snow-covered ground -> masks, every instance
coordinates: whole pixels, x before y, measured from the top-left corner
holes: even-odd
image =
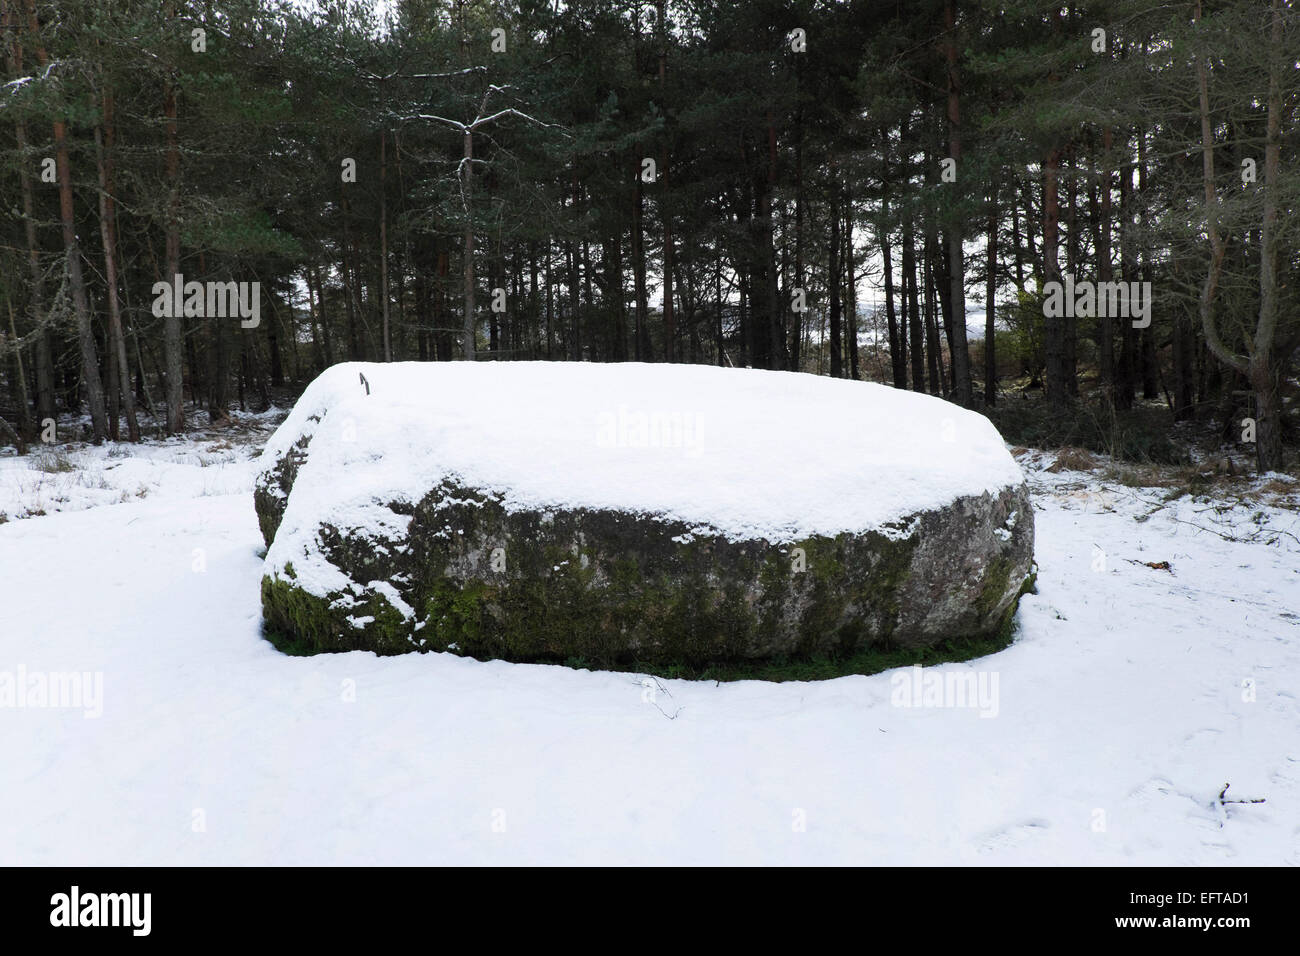
[[[284,657],[260,637],[261,544],[251,498],[254,463],[247,443],[200,440],[69,452],[71,471],[35,472],[27,459],[0,457],[0,685],[67,672],[89,673],[78,707],[39,707],[33,694],[0,707],[0,864],[511,863],[1300,864],[1300,512],[1292,508],[1167,497],[1163,489],[1127,488],[1096,473],[1045,470],[1053,455],[1021,455],[1035,491],[1039,593],[1022,600],[1016,644],[982,661],[813,683],[647,681],[638,675],[467,660],[448,655]],[[936,675],[983,691],[967,706],[925,696]],[[1265,804],[1218,804],[1225,782],[1228,800],[1264,798]]]

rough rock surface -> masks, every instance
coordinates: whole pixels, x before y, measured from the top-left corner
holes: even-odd
[[[988,420],[932,398],[870,385],[777,373],[686,367],[459,364],[449,365],[338,365],[316,380],[267,448],[254,499],[268,549],[262,592],[267,626],[319,650],[439,650],[516,660],[682,663],[848,653],[868,645],[927,646],[950,638],[989,635],[1002,627],[1033,566],[1033,514],[1023,479]],[[771,443],[774,428],[778,446],[760,455],[752,447]],[[726,427],[704,428],[711,410]],[[658,442],[642,426],[659,421]],[[638,418],[637,408],[662,409]]]

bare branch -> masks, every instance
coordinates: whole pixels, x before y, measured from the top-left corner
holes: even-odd
[[[383,76],[367,71],[363,72],[366,79],[382,82],[395,78],[410,79],[444,79],[476,73],[486,72],[486,66],[473,66],[461,70],[443,73],[406,73],[394,72]]]
[[[488,116],[477,119],[469,125],[469,129],[474,129],[492,122],[506,115],[514,115],[544,128],[564,129],[561,125],[546,123],[513,108],[507,108]]]

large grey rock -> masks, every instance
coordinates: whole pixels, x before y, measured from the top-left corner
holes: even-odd
[[[269,547],[262,602],[269,627],[320,650],[440,650],[517,660],[682,663],[845,654],[870,646],[921,647],[953,638],[991,635],[1002,628],[1033,567],[1033,514],[1023,479],[988,422],[937,400],[873,386],[782,374],[682,367],[458,365],[336,366],[314,384],[267,448],[255,495],[259,522]],[[735,386],[796,404],[759,420],[802,417],[801,400],[830,415],[843,400],[845,424],[875,431],[858,445],[838,443],[821,473],[831,500],[800,499],[784,512],[772,492],[801,495],[801,475],[769,481],[744,459],[748,444],[771,441],[764,431],[701,438],[698,459],[719,452],[720,462],[694,461],[683,442],[681,461],[663,461],[673,447],[618,440],[617,415],[591,403],[558,424],[569,404],[564,395],[527,403],[539,384],[559,390],[569,375],[615,392],[609,410],[637,400],[639,379],[687,396],[703,414]],[[467,397],[495,384],[524,396],[516,418],[478,407]],[[874,443],[902,443],[902,475],[873,472]],[[786,454],[816,455],[825,436],[800,434],[771,459],[775,468],[790,467]],[[714,474],[734,491],[701,488],[694,497],[668,486],[677,474],[683,482]],[[897,497],[887,507],[855,491],[853,454],[857,453],[862,487]],[[695,497],[719,512],[719,521],[690,509]],[[911,444],[931,456],[908,471]],[[913,510],[898,483],[916,485]],[[375,393],[363,392],[357,376],[363,370]],[[985,463],[967,469],[961,454]],[[764,527],[763,507],[775,515]],[[864,525],[867,514],[887,517]]]

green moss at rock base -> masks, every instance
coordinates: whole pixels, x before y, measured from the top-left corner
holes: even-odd
[[[397,654],[413,650],[409,634],[409,621],[380,595],[371,595],[366,601],[357,603],[350,611],[350,616],[359,618],[370,617],[365,630],[340,626],[337,612],[331,608],[331,600],[311,594],[285,580],[263,576],[261,588],[265,632],[274,645],[298,656],[324,652],[342,652],[354,650],[372,650],[381,654]]]
[[[306,640],[295,636],[284,631],[273,627],[264,621],[262,635],[276,650],[288,656],[303,657],[314,656],[322,652]]]
[[[518,662],[565,665],[570,668],[644,674],[664,678],[724,682],[755,680],[772,682],[828,680],[851,675],[869,675],[900,667],[918,665],[927,666],[966,661],[997,653],[1013,645],[1017,629],[1017,613],[1020,596],[1036,592],[1036,573],[1031,573],[1006,611],[996,633],[984,636],[954,638],[928,647],[894,647],[886,643],[860,648],[846,654],[817,654],[804,658],[784,657],[758,661],[742,660],[702,663],[687,661],[640,661],[600,664],[579,656]],[[329,651],[273,625],[269,614],[263,636],[281,652],[294,656],[308,656]],[[471,599],[457,600],[448,596],[445,603],[434,603],[455,620],[472,621],[479,595]],[[496,655],[475,655],[459,647],[451,653],[484,661],[502,659]],[[472,629],[455,632],[472,643]],[[447,650],[447,646],[434,647],[431,642],[420,650]],[[264,590],[270,578],[263,581]],[[445,644],[458,644],[455,639]]]
[[[858,649],[848,654],[823,654],[801,659],[780,658],[764,661],[738,661],[713,663],[700,666],[682,662],[666,664],[651,661],[622,666],[600,667],[572,657],[564,662],[568,667],[638,673],[664,678],[725,682],[751,680],[774,682],[827,680],[850,675],[869,675],[900,667],[917,665],[928,666],[971,660],[1000,652],[1013,645],[1018,628],[1016,616],[1020,598],[1027,593],[1036,593],[1036,573],[1031,573],[1003,615],[996,632],[989,635],[953,638],[928,647],[894,647],[887,642]]]
[[[1010,575],[1013,569],[1013,562],[1005,558],[997,558],[990,563],[982,582],[980,590],[974,606],[980,618],[985,620],[997,608],[1005,597],[1011,585]]]
[[[445,650],[452,648],[463,654],[472,654],[482,639],[481,623],[488,594],[487,588],[476,582],[461,588],[456,587],[449,582],[440,582],[425,603],[424,626],[416,639],[422,644],[421,650]]]
[[[308,593],[285,580],[264,576],[261,583],[261,591],[264,621],[268,630],[290,636],[295,645],[314,648],[317,653],[330,647],[334,624],[327,602]]]
[[[997,630],[994,635],[996,639],[1005,641],[1005,646],[1009,646],[1013,642],[1016,625],[1016,616],[1021,598],[1026,594],[1037,594],[1036,582],[1037,578],[1037,565],[1034,564],[1023,581],[1014,598],[1003,613]]]
[[[684,524],[610,511],[508,511],[495,496],[446,481],[418,503],[392,502],[388,510],[411,518],[400,537],[321,524],[316,535],[322,558],[352,582],[343,593],[307,594],[288,562],[262,582],[267,634],[287,647],[332,651],[368,650],[381,654],[447,650],[473,658],[542,663],[582,662],[584,666],[716,679],[815,679],[847,673],[871,673],[938,652],[956,661],[1001,645],[996,643],[1014,612],[1013,593],[1029,566],[1028,540],[1006,548],[987,530],[1010,510],[1029,507],[1014,489],[997,499],[971,499],[938,529],[985,552],[946,561],[958,546],[922,549],[925,531],[916,521],[890,535],[878,532],[845,533],[778,545],[761,540],[733,541]]]
[[[759,680],[773,682],[826,680],[851,675],[871,675],[898,667],[916,665],[930,666],[979,658],[1006,649],[1014,640],[1014,630],[1003,635],[981,638],[958,638],[926,648],[897,648],[885,645],[862,649],[846,656],[819,656],[806,659],[724,663],[695,667],[687,665],[654,665],[604,668],[609,670],[642,673],[665,678],[727,682],[743,680]]]

